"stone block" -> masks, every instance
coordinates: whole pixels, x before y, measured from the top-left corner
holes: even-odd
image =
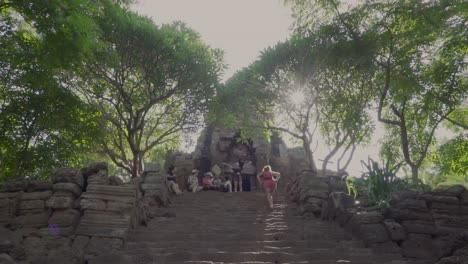
[[[159,172],[161,171],[161,167],[157,164],[153,163],[145,163],[144,166],[144,170],[146,173],[151,172]]]
[[[321,212],[321,204],[317,202],[316,203],[312,202],[308,202],[306,203],[300,204],[299,209],[299,214],[302,215],[306,214],[307,213],[311,213],[319,215]]]
[[[427,205],[425,201],[424,200],[416,199],[405,199],[400,201],[394,205],[395,208],[404,209],[409,209],[424,212],[428,211]]]
[[[106,211],[117,213],[125,213],[130,214],[132,210],[133,206],[133,204],[109,201],[107,204],[106,209]]]
[[[115,176],[111,176],[107,178],[107,185],[118,186],[122,185],[124,184],[123,180],[119,177]]]
[[[66,263],[75,264],[79,264],[78,260],[74,259],[72,252],[70,248],[66,248],[66,249],[55,250],[51,250],[48,252],[47,259],[47,263],[50,264],[61,264]]]
[[[398,245],[398,244],[392,241],[386,241],[388,242],[380,243],[376,243],[371,245],[371,249],[372,248],[374,252],[382,254],[396,254],[400,255],[402,250],[401,249]]]
[[[57,209],[68,209],[73,208],[74,204],[74,198],[66,197],[61,197],[53,196],[46,201],[46,206],[50,208]]]
[[[436,250],[433,245],[430,235],[420,234],[409,234],[407,240],[403,241],[401,246],[402,250],[403,256],[411,258],[426,259],[436,259]]]
[[[45,249],[49,250],[66,249],[70,248],[71,250],[71,240],[69,237],[59,236],[49,236],[41,238],[43,243],[44,243],[45,247]]]
[[[431,221],[432,219],[432,215],[428,212],[424,212],[406,208],[389,208],[384,212],[384,217],[387,218],[394,219],[398,221],[408,220],[412,220]]]
[[[88,261],[89,264],[105,264],[109,263],[118,264],[123,264],[132,263],[133,261],[131,257],[127,255],[122,254],[122,253],[115,252],[109,253],[111,252],[105,252],[107,253],[98,256]]]
[[[20,213],[20,214],[24,214],[24,212],[40,212],[44,210],[45,206],[44,207],[45,204],[43,200],[24,200],[26,201],[21,201],[19,205]]]
[[[468,205],[468,190],[465,190],[460,196],[460,203],[464,205]],[[1,194],[0,192],[0,196],[1,198]]]
[[[90,238],[87,236],[76,236],[73,242],[72,247],[72,253],[75,258],[81,258],[85,253],[85,249],[89,242]]]
[[[37,228],[28,227],[24,227],[24,228],[17,229],[15,232],[17,233],[17,235],[22,237],[23,238],[29,237],[32,236],[39,236],[39,229]]]
[[[26,180],[22,179],[14,179],[0,184],[0,192],[14,192],[25,191],[27,186],[26,184]]]
[[[355,224],[359,225],[364,224],[380,223],[383,221],[383,217],[381,213],[376,211],[360,211],[362,212],[358,212],[352,216],[351,221]]]
[[[32,255],[45,255],[46,253],[46,249],[44,241],[41,238],[37,237],[28,237],[24,239],[23,244],[26,254],[28,257]]]
[[[92,210],[101,211],[106,209],[106,202],[102,200],[94,199],[81,199],[80,206],[82,210]]]
[[[405,240],[406,238],[406,232],[403,227],[392,219],[387,219],[383,222],[391,239],[394,241],[398,241]]]
[[[66,236],[68,237],[73,235],[75,230],[75,226],[61,227],[54,227],[50,226],[48,227],[47,227],[39,229],[38,233],[40,237],[55,236]]]
[[[68,210],[54,211],[51,218],[49,220],[49,224],[53,224],[57,227],[64,227],[75,226],[78,222],[81,215],[79,210],[69,209]]]
[[[53,185],[53,188],[54,192],[67,192],[71,193],[77,197],[81,195],[82,189],[77,184],[73,183],[57,183]]]
[[[88,176],[96,173],[101,170],[108,171],[108,164],[105,162],[96,162],[98,163],[94,163],[89,166],[85,168],[82,168],[81,171],[84,177],[88,177]]]
[[[87,179],[88,186],[91,185],[107,185],[108,179],[107,171],[105,170],[99,170],[99,171],[88,176]]]
[[[3,264],[16,264],[16,263],[12,258],[12,257],[5,253],[1,253],[0,256],[0,263]]]
[[[85,249],[86,254],[97,255],[101,254],[104,252],[110,252],[112,251],[121,249],[123,245],[123,240],[119,238],[110,238],[96,237],[92,237],[88,243],[88,244]]]
[[[28,180],[26,183],[26,191],[29,192],[47,191],[52,189],[52,184],[50,181],[38,180]]]
[[[420,198],[428,203],[434,203],[434,202],[438,203],[451,204],[459,204],[460,202],[460,201],[457,197],[451,196],[438,196],[427,194],[423,194],[419,196]]]
[[[15,221],[15,225],[18,227],[34,227],[38,228],[45,227],[48,225],[48,220],[49,216],[48,212],[43,212],[41,213],[37,213],[33,214],[23,215],[16,217]]]
[[[91,185],[93,186],[88,186],[87,190],[81,196],[81,198],[86,199],[96,199],[100,200],[120,202],[127,203],[134,203],[136,195],[136,187],[132,185],[117,186]]]
[[[94,236],[116,238],[125,238],[127,234],[127,231],[130,225],[130,216],[123,215],[103,212],[92,211],[88,210],[81,219],[75,233],[78,235],[90,236]]]
[[[466,190],[466,188],[464,186],[460,185],[456,185],[446,188],[437,190],[430,192],[429,193],[429,194],[437,196],[443,196],[460,197]]]
[[[9,253],[12,258],[16,260],[24,260],[26,259],[26,255],[25,248],[21,245],[16,245]],[[0,263],[2,263],[1,260]]]
[[[428,221],[408,220],[404,221],[402,221],[402,225],[406,231],[407,233],[426,234],[434,234],[436,233],[436,229],[433,221]]]
[[[376,224],[364,224],[359,226],[357,230],[359,231],[355,234],[362,239],[366,246],[373,244],[386,242],[390,240],[383,224],[379,223],[374,223]]]
[[[20,244],[22,241],[22,236],[15,232],[8,229],[0,229],[0,253],[9,253],[14,247],[16,245]]]
[[[0,199],[7,199],[16,198],[21,194],[24,192],[0,192]]]
[[[299,198],[300,200],[300,202],[305,202],[308,198],[312,197],[317,198],[324,200],[328,199],[329,194],[325,191],[310,189],[307,190],[301,193]]]
[[[52,196],[52,191],[50,190],[46,190],[48,191],[26,192],[28,193],[23,192],[19,195],[18,196],[19,200],[46,200]]]
[[[53,196],[58,197],[68,197],[72,199],[76,199],[76,196],[72,193],[68,191],[57,191],[53,193]]]
[[[54,171],[51,179],[53,183],[61,183],[59,182],[66,183],[74,183],[81,187],[81,189],[84,185],[84,178],[80,170],[71,168],[62,168]]]
[[[452,204],[448,204],[444,203],[434,202],[431,207],[431,211],[434,213],[443,214],[464,214],[468,215],[468,205]]]

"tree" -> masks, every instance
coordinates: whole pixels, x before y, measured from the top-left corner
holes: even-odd
[[[243,127],[243,131],[254,128],[285,133],[300,141],[305,151],[306,161],[310,170],[318,172],[312,149],[312,145],[318,128],[327,137],[326,143],[332,147],[322,167],[325,174],[326,168],[326,163],[341,150],[340,162],[346,154],[348,159],[343,166],[339,163],[338,170],[344,171],[351,160],[356,146],[366,141],[372,131],[367,114],[364,110],[368,105],[370,98],[368,85],[353,76],[353,70],[336,71],[327,65],[322,64],[318,50],[314,44],[310,44],[309,40],[298,37],[265,50],[259,59],[250,66],[239,72],[227,82],[224,90],[220,93],[223,99],[230,99],[234,93],[243,95],[233,103],[221,100],[220,105],[228,105],[235,116],[223,114],[223,118]]]
[[[3,1],[0,5],[0,52],[2,56],[0,60],[0,153],[0,174],[2,179],[21,176],[47,178],[51,170],[59,166],[77,166],[86,160],[86,156],[92,149],[95,137],[99,137],[96,128],[96,113],[89,108],[65,86],[65,76],[81,66],[85,58],[90,58],[98,39],[97,26],[94,19],[99,11],[99,2],[93,1],[37,1]]]
[[[330,0],[311,1],[305,0],[293,1],[298,14],[298,30],[304,34],[311,35],[318,31],[325,30],[335,33],[331,36],[327,36],[325,40],[331,51],[346,50],[355,51],[347,54],[342,53],[342,60],[363,61],[370,62],[369,68],[374,70],[373,81],[378,120],[398,130],[399,142],[406,163],[411,169],[413,179],[417,180],[419,170],[426,158],[436,130],[443,120],[447,120],[465,99],[468,91],[466,80],[463,76],[466,72],[466,55],[467,49],[466,18],[463,14],[463,1],[397,1],[383,2],[367,1],[345,13],[341,7],[342,1]],[[321,13],[327,14],[326,23],[317,25],[308,18],[317,14],[317,9],[308,9],[313,2],[320,7]]]
[[[181,131],[187,131],[200,125],[206,108],[214,93],[222,67],[220,51],[211,49],[202,42],[199,35],[181,23],[157,26],[149,19],[113,5],[108,5],[105,9],[105,15],[100,22],[107,46],[99,55],[99,60],[89,66],[89,77],[76,85],[81,93],[91,105],[98,109],[107,122],[103,125],[108,137],[103,141],[104,151],[116,165],[124,169],[135,178],[143,172],[143,161],[146,154],[154,148],[172,144],[177,141]]]

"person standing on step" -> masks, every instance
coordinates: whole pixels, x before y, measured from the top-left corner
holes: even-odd
[[[177,183],[177,177],[174,172],[175,172],[175,166],[171,165],[168,169],[167,179],[166,183],[169,190],[170,190],[177,195],[177,196],[182,194],[182,192],[181,192],[178,184]]]
[[[264,188],[269,206],[272,210],[274,204],[273,201],[273,196],[277,188],[277,181],[280,179],[281,175],[279,172],[274,172],[269,165],[266,165],[263,169],[263,171],[256,176],[258,180]]]
[[[239,167],[239,163],[237,163],[233,166],[230,165],[226,163],[222,163],[227,166],[228,166],[232,169],[234,173],[232,177],[232,182],[234,189],[233,187],[234,192],[237,192],[238,189],[241,193],[243,191],[242,188],[242,183],[241,168]]]

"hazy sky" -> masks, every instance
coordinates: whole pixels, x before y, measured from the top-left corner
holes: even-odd
[[[263,49],[287,38],[289,34],[289,28],[292,22],[290,8],[283,5],[283,0],[138,0],[133,6],[133,10],[152,18],[156,24],[169,23],[178,20],[186,22],[190,27],[200,33],[203,39],[213,48],[219,48],[225,51],[225,61],[229,66],[222,79],[226,80],[243,67],[247,66],[255,60]]]

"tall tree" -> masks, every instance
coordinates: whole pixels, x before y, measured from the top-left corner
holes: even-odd
[[[298,18],[298,30],[303,34],[312,35],[316,32],[327,29],[335,33],[325,38],[330,50],[342,50],[351,47],[354,52],[342,55],[343,60],[364,60],[372,63],[368,66],[375,71],[373,81],[378,120],[397,129],[400,138],[399,142],[405,161],[411,169],[413,179],[417,179],[419,170],[426,158],[436,130],[443,120],[450,118],[451,113],[461,105],[467,94],[466,70],[467,42],[466,28],[467,20],[463,14],[464,6],[463,1],[395,1],[383,2],[367,1],[349,11],[343,11],[343,1],[331,0],[293,0]],[[327,14],[326,23],[317,25],[316,19],[312,21],[307,17],[313,17],[320,9],[323,14]],[[311,4],[321,8],[309,9]]]
[[[100,55],[100,59],[89,66],[89,78],[85,80],[86,84],[79,84],[82,94],[103,116],[107,122],[104,128],[108,136],[103,142],[105,152],[116,165],[124,169],[135,178],[143,172],[143,161],[146,154],[155,147],[173,143],[178,140],[181,131],[193,129],[201,124],[206,107],[214,93],[222,66],[222,51],[211,49],[203,43],[198,34],[181,23],[157,26],[149,19],[113,5],[108,5],[104,11],[105,15],[100,23],[108,45]]]
[[[96,114],[80,101],[65,85],[65,76],[82,65],[84,60],[91,57],[93,49],[98,41],[99,31],[94,19],[98,16],[100,1],[35,1],[7,1],[0,3],[0,86],[0,154],[0,174],[3,179],[16,176],[47,177],[52,169],[59,166],[78,166],[86,159],[86,155],[94,143],[93,138],[99,136],[96,130]]]

